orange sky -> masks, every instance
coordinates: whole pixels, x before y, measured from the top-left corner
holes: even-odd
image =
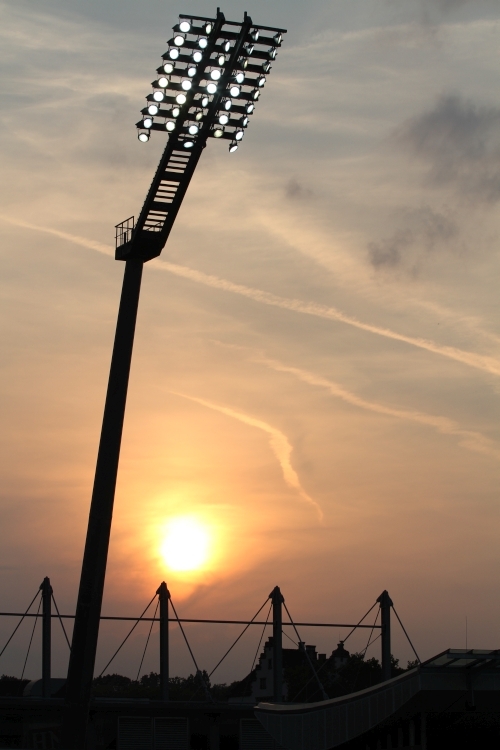
[[[295,619],[348,622],[358,619],[386,587],[422,658],[464,644],[465,616],[469,624],[469,646],[497,647],[500,333],[498,298],[499,175],[498,40],[500,13],[490,2],[440,3],[373,8],[365,1],[278,6],[256,0],[248,10],[261,21],[291,28],[241,149],[231,157],[220,143],[208,144],[163,256],[145,269],[125,425],[104,606],[105,613],[139,614],[165,578],[180,613],[193,617],[250,618],[278,583]],[[4,69],[1,276],[1,590],[3,610],[23,610],[46,574],[51,577],[60,609],[70,613],[74,607],[123,267],[113,260],[113,224],[139,211],[163,145],[161,134],[145,146],[138,143],[133,127],[180,3],[161,11],[163,28],[158,31],[155,2],[147,3],[139,23],[133,3],[101,10],[96,3],[50,1],[35,14],[29,2],[0,0]],[[161,552],[168,526],[177,517],[195,519],[208,533],[207,561],[196,571],[170,571]],[[213,666],[238,630],[192,627],[193,646],[203,669]],[[220,680],[236,679],[248,671],[260,633],[255,632],[220,672]],[[116,670],[135,676],[147,629],[142,629],[116,662]],[[26,628],[2,659],[0,673],[18,674],[29,634]],[[98,669],[118,643],[121,625],[102,629]],[[331,652],[340,634],[308,630],[303,638]],[[192,668],[175,632],[172,669],[185,675]],[[405,664],[412,653],[395,626],[395,652]],[[67,656],[58,640],[54,672],[63,673]],[[154,641],[144,668],[156,669],[157,649]],[[195,0],[193,12],[212,13],[205,0]],[[28,673],[40,672],[37,645]],[[0,634],[5,640],[13,622],[2,620]],[[362,634],[348,647],[363,648],[368,634]],[[235,1],[232,12],[239,19],[243,6]]]

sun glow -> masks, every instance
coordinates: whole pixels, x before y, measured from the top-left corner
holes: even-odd
[[[166,564],[171,570],[180,572],[185,571],[192,571],[204,567],[209,557],[210,537],[207,527],[194,518],[190,517],[178,517],[170,521],[166,528],[166,535],[161,545],[161,554]]]

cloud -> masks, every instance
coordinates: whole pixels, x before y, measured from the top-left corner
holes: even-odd
[[[344,401],[362,409],[433,428],[440,433],[458,437],[460,445],[469,450],[482,453],[493,457],[498,460],[500,456],[500,448],[482,434],[474,431],[465,430],[455,421],[443,416],[437,416],[414,410],[401,409],[365,399],[350,391],[340,384],[300,368],[286,365],[262,354],[256,354],[251,356],[252,361],[263,364],[276,371],[292,375],[299,380],[310,385],[326,389],[332,395]]]
[[[456,95],[442,95],[432,109],[408,120],[395,131],[394,136],[396,141],[412,154],[420,158],[429,165],[428,180],[435,185],[451,185],[472,200],[492,203],[500,200],[500,108],[488,106],[479,106]]]
[[[405,212],[405,218],[408,226],[396,230],[390,237],[378,242],[369,242],[368,247],[369,260],[375,269],[403,267],[415,274],[422,259],[438,247],[449,246],[450,240],[456,240],[459,233],[458,227],[454,220],[442,213],[437,212],[426,205],[418,209]]]
[[[460,7],[468,3],[473,1],[471,0],[434,0],[439,8],[444,12],[448,12]]]
[[[270,446],[281,467],[284,479],[287,485],[298,493],[302,500],[314,508],[321,523],[324,517],[321,506],[305,492],[298,476],[291,463],[291,456],[293,448],[285,434],[263,421],[251,416],[235,410],[203,399],[172,391],[176,395],[182,397],[237,420],[245,424],[261,430],[268,434]]]
[[[311,189],[306,187],[302,184],[298,182],[295,178],[291,178],[287,183],[285,187],[285,194],[287,198],[294,199],[306,199],[311,197],[313,193]]]
[[[375,269],[386,267],[393,268],[400,265],[403,251],[414,243],[414,234],[408,229],[403,230],[399,229],[391,237],[378,243],[370,242],[368,246],[370,262]]]
[[[298,313],[335,321],[343,323],[373,334],[402,342],[451,359],[494,375],[500,375],[500,362],[496,358],[459,349],[455,347],[438,344],[432,340],[407,336],[391,330],[366,323],[347,315],[338,309],[303,300],[286,298],[261,290],[234,283],[225,279],[165,261],[155,260],[150,263],[161,269],[202,284],[215,288],[241,295],[260,303],[285,309]]]
[[[7,222],[20,227],[53,235],[77,245],[91,249],[109,256],[114,257],[114,251],[112,247],[98,241],[54,229],[33,224],[22,220],[0,215],[0,220]]]
[[[408,336],[392,330],[361,321],[335,308],[294,298],[286,298],[258,289],[235,283],[226,279],[190,268],[158,259],[149,262],[150,266],[203,285],[243,296],[256,302],[298,313],[342,323],[376,335],[401,342],[450,359],[496,376],[500,375],[500,361],[493,357],[463,350],[455,347],[440,344],[428,339]],[[15,225],[48,233],[108,255],[115,255],[111,247],[98,242],[46,227],[42,227],[16,219],[0,215],[0,219]]]

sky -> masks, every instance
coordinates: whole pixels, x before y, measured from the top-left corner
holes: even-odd
[[[203,155],[163,254],[145,267],[128,398],[103,610],[103,614],[139,615],[165,579],[180,616],[250,619],[278,584],[295,621],[356,623],[386,588],[422,660],[452,647],[468,647],[499,647],[499,474],[500,310],[498,301],[500,194],[499,6],[494,0],[273,0],[233,0],[222,9],[228,19],[241,20],[246,9],[255,22],[289,29],[241,148],[231,156],[222,142],[211,142]],[[213,17],[216,8],[204,0],[168,3],[151,0],[0,0],[1,111],[0,300],[1,381],[0,594],[3,611],[24,611],[45,575],[50,577],[60,612],[74,611],[123,266],[113,259],[114,225],[139,212],[165,142],[160,133],[140,145],[134,127],[179,11]],[[210,671],[240,630],[234,627],[187,628],[199,666]],[[215,682],[239,679],[249,671],[261,632],[255,627],[214,675]],[[135,678],[149,628],[140,625],[110,669]],[[0,673],[21,675],[32,625],[24,623],[0,660]],[[95,672],[103,668],[129,626],[103,623]],[[168,553],[180,529],[187,529],[196,566],[177,571]],[[347,630],[303,628],[300,637],[328,654]],[[185,675],[194,670],[177,629],[172,627],[172,672]],[[64,675],[68,650],[56,629],[52,673]],[[404,665],[414,654],[395,624],[392,649]],[[36,631],[25,675],[40,676],[40,633]],[[156,625],[142,671],[159,669]],[[17,620],[0,620],[0,640],[5,643]],[[346,642],[352,651],[366,647],[367,631]],[[379,657],[379,641],[366,654]]]

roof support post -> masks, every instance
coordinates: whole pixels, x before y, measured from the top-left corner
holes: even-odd
[[[51,607],[52,589],[49,578],[45,577],[40,587],[42,594],[42,694],[43,698],[50,698],[51,690],[50,691],[51,669]]]
[[[160,675],[161,697],[162,701],[168,701],[169,695],[169,605],[170,593],[165,582],[162,582],[156,593],[158,594],[159,598],[160,626]]]
[[[273,698],[275,702],[282,702],[283,698],[283,666],[282,643],[282,606],[284,599],[278,586],[273,589],[270,595],[273,611]]]
[[[381,646],[382,668],[382,681],[390,680],[391,676],[391,625],[390,616],[393,603],[387,591],[385,589],[376,601],[380,604],[381,620]]]

